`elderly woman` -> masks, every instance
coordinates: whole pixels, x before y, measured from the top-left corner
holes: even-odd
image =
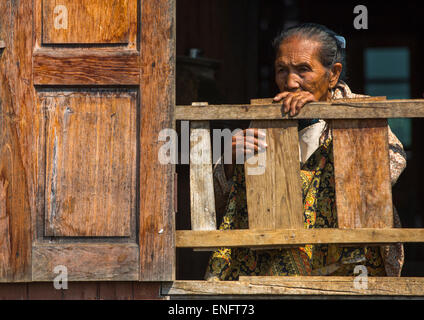
[[[299,248],[264,250],[253,250],[246,248],[223,248],[214,252],[210,258],[205,277],[208,280],[237,280],[239,276],[328,275],[353,275],[356,264],[366,266],[369,275],[388,276],[400,276],[404,258],[402,244],[386,246],[346,247],[330,244],[328,245],[307,245]],[[343,69],[345,50],[345,40],[324,26],[315,24],[304,24],[287,29],[276,37],[274,44],[276,50],[275,67],[275,77],[280,93],[275,96],[274,100],[283,104],[284,111],[292,116],[296,115],[306,103],[316,101],[326,101],[343,98],[364,97],[352,93],[348,86],[340,79]],[[299,137],[301,176],[304,206],[304,218],[305,228],[332,228],[337,227],[331,129],[324,120],[299,120]],[[221,201],[226,203],[226,209],[220,229],[240,229],[248,227],[243,165],[222,165],[215,165],[214,173],[216,193],[221,196]],[[388,126],[390,153],[390,169],[392,186],[396,181],[406,165],[406,157],[401,143],[394,135]],[[241,142],[233,136],[233,160],[238,148],[248,155],[266,148],[256,131],[254,137]],[[400,227],[399,217],[394,209],[395,227]]]

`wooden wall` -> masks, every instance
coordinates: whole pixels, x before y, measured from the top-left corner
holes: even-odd
[[[0,300],[144,300],[163,299],[160,295],[160,283],[156,282],[146,282],[142,283],[136,282],[72,282],[68,283],[68,289],[55,289],[52,282],[38,282],[34,283],[0,283]]]

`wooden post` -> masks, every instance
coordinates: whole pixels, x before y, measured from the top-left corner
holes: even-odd
[[[387,119],[366,119],[358,120],[350,119],[348,120],[332,120],[333,137],[334,170],[336,194],[336,202],[339,228],[393,228],[393,215],[392,198],[390,178]]]
[[[210,136],[210,128],[209,121],[190,121],[190,185],[191,207],[191,226],[192,230],[216,230],[216,217],[214,191],[213,183],[212,162],[212,152]],[[204,106],[207,106],[207,103],[200,103]],[[199,105],[199,103],[193,103],[193,105]]]
[[[263,174],[249,174],[249,169],[255,166],[246,162],[245,167],[246,195],[249,220],[249,229],[254,230],[297,229],[303,229],[303,213],[300,172],[298,137],[297,124],[297,120],[263,120],[261,121],[252,121],[250,127],[263,129],[266,133],[266,142],[267,144],[265,166]],[[260,154],[254,156],[257,161],[248,162],[259,163]],[[252,104],[262,103],[262,100],[251,100]]]

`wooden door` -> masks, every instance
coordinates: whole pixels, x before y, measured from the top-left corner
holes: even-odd
[[[174,244],[173,167],[158,162],[158,136],[161,129],[174,127],[174,93],[175,5],[173,0],[34,0],[33,6],[24,1],[2,0],[0,4],[0,41],[5,42],[0,52],[0,281],[48,281],[56,278],[55,266],[65,266],[70,280],[123,280],[168,281],[174,278],[175,248]]]

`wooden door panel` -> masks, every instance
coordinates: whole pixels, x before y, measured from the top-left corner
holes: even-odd
[[[42,3],[42,40],[43,44],[70,44],[74,43],[81,44],[127,44],[135,41],[136,25],[136,16],[137,0],[78,0],[43,0]]]
[[[133,91],[124,92],[107,90],[109,91],[96,91],[91,92],[77,91],[62,92],[58,91],[40,93],[40,102],[45,110],[46,146],[45,226],[45,236],[130,236],[130,223],[135,212],[136,172],[136,145],[137,93]]]
[[[136,244],[126,243],[75,243],[59,244],[37,243],[33,245],[33,258],[32,277],[33,281],[52,281],[59,274],[54,272],[55,266],[66,266],[69,281],[106,280],[119,280],[123,281],[138,280],[139,276],[139,270],[138,266],[139,262],[139,249]]]
[[[35,0],[35,40],[33,58],[33,79],[36,86],[38,107],[43,118],[42,124],[43,132],[40,137],[39,175],[43,180],[39,181],[40,198],[44,202],[39,207],[35,224],[36,236],[32,250],[32,277],[34,281],[51,281],[55,276],[54,267],[61,264],[67,268],[69,281],[103,280],[138,280],[140,276],[140,248],[136,231],[138,169],[139,165],[140,87],[140,52],[137,47],[138,12],[141,8],[139,0],[67,0],[63,1],[45,0]],[[57,28],[64,20],[57,20],[61,14],[61,19],[67,18],[66,28]],[[65,9],[67,16],[63,16]]]
[[[92,49],[88,50],[74,49],[61,49],[41,48],[34,52],[33,70],[34,84],[37,85],[139,85],[140,81],[140,77],[139,52],[135,50],[118,50]]]
[[[171,281],[175,276],[174,177],[174,166],[160,164],[158,160],[158,135],[163,128],[174,128],[175,26],[175,0],[35,0],[31,2],[1,0],[0,5],[0,23],[0,40],[4,40],[6,48],[0,50],[0,201],[0,266],[0,281],[49,281],[56,276],[54,266],[62,264],[67,266],[70,280],[126,280]],[[67,10],[67,28],[63,28],[63,7]]]

